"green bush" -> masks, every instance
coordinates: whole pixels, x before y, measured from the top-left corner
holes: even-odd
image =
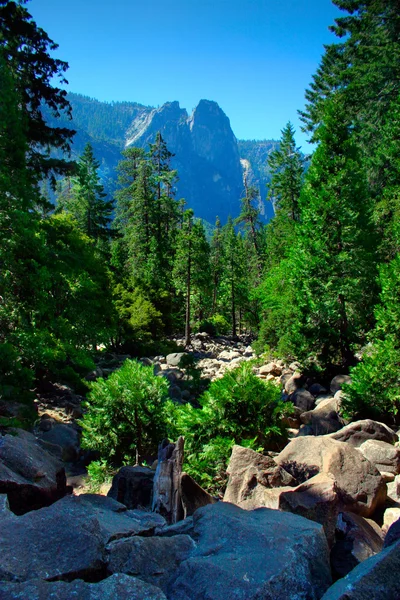
[[[342,402],[342,412],[346,418],[374,418],[380,420],[385,420],[398,416],[400,404],[400,349],[393,337],[389,336],[384,340],[376,341],[357,366],[351,370],[352,384],[344,386],[345,397]]]
[[[86,406],[87,411],[79,422],[82,427],[82,447],[98,451],[101,457],[120,465],[124,460],[132,462],[157,455],[158,444],[167,435],[167,413],[168,384],[165,378],[154,376],[153,368],[132,360],[126,360],[122,367],[109,376],[107,380],[99,379],[90,385],[91,389]]]
[[[88,482],[91,493],[99,493],[101,486],[105,483],[111,483],[113,475],[115,474],[115,469],[111,468],[106,459],[91,462],[87,469],[89,478]]]
[[[233,443],[245,445],[256,450],[279,449],[287,439],[286,429],[283,423],[283,416],[292,411],[292,406],[281,401],[279,388],[272,383],[262,381],[253,374],[251,366],[245,363],[236,369],[226,373],[223,378],[213,382],[208,390],[198,399],[202,408],[194,408],[191,404],[169,407],[174,413],[170,420],[176,428],[172,435],[185,435],[185,462],[184,469],[211,492],[220,493],[226,485],[226,468]]]

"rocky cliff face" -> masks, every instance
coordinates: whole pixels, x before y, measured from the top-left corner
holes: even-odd
[[[77,131],[73,149],[74,157],[79,156],[88,140],[92,143],[96,157],[101,161],[100,174],[107,191],[112,195],[117,187],[116,167],[124,148],[134,146],[145,148],[154,141],[156,133],[160,131],[174,157],[171,166],[178,170],[179,178],[176,191],[176,198],[185,198],[188,207],[193,208],[197,216],[213,224],[217,215],[224,224],[230,214],[233,218],[239,215],[241,198],[244,192],[243,179],[244,170],[253,174],[251,183],[260,188],[260,201],[265,198],[265,175],[257,161],[260,153],[253,150],[259,142],[238,142],[231,128],[229,119],[215,101],[201,100],[190,116],[176,101],[169,102],[158,108],[147,107],[136,103],[103,103],[75,94],[68,94],[73,110],[73,121],[57,122],[59,126],[69,126]],[[268,219],[269,213],[261,205],[262,212]],[[263,153],[260,160],[265,158]]]

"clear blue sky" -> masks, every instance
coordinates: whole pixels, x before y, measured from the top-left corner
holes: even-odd
[[[307,150],[306,136],[301,133],[297,110],[304,106],[304,91],[319,63],[324,44],[336,40],[327,28],[340,13],[330,0],[47,0],[32,0],[26,6],[36,21],[60,47],[55,55],[70,63],[67,75],[69,90],[107,101],[130,100],[154,107],[176,99],[190,113],[201,98],[216,100],[230,119],[234,134],[241,139],[279,138],[281,130],[289,119],[296,127],[298,144]]]

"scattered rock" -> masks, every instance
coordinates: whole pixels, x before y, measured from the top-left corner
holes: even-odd
[[[396,520],[389,528],[386,534],[384,542],[384,548],[386,548],[390,546],[399,540],[400,540],[400,520]]]
[[[0,600],[15,600],[19,599],[40,600],[70,600],[74,598],[82,600],[167,600],[161,590],[139,579],[123,574],[115,574],[97,583],[88,583],[82,580],[78,579],[68,583],[61,581],[49,582],[41,580],[35,580],[22,583],[0,583]]]
[[[349,572],[359,564],[382,550],[383,546],[383,533],[378,526],[372,520],[366,519],[358,515],[346,512],[341,512],[338,516],[336,524],[336,542],[331,551],[331,559],[332,573],[335,579],[346,576]]]
[[[61,424],[54,424],[51,428],[46,431],[42,431],[38,434],[38,438],[41,445],[51,453],[55,452],[64,462],[74,462],[79,458],[80,452],[80,443],[79,434],[75,426],[71,424]],[[52,445],[60,449],[59,454],[57,450],[52,450]]]
[[[191,516],[200,507],[217,502],[217,500],[207,492],[189,475],[183,472],[181,476],[181,497],[184,514],[184,518]]]
[[[194,527],[197,546],[191,557],[181,563],[169,585],[168,597],[177,600],[226,600],[230,598],[237,600],[253,600],[257,599],[292,600],[300,598],[320,598],[331,582],[328,547],[322,527],[318,524],[293,514],[261,508],[253,511],[245,511],[229,503],[221,502],[199,509],[194,516]]]
[[[347,375],[336,375],[332,380],[330,386],[330,391],[334,394],[338,391],[342,389],[344,383],[345,384],[350,384],[351,382],[351,377]]]
[[[383,520],[383,524],[382,528],[385,533],[388,531],[391,525],[400,519],[400,508],[396,507],[392,507],[385,510]]]
[[[316,397],[320,395],[328,393],[327,392],[326,388],[320,384],[319,383],[315,383],[310,386],[309,385],[308,391],[315,397]]]
[[[400,475],[399,475],[395,477],[394,481],[388,484],[387,487],[387,494],[389,499],[393,502],[400,505]]]
[[[344,421],[338,416],[340,405],[337,399],[333,398],[329,398],[319,403],[312,411],[307,411],[301,415],[301,422],[311,425],[313,434],[317,436],[335,432],[342,428],[344,425]]]
[[[185,519],[178,522],[172,525],[159,528],[155,529],[155,535],[162,537],[169,537],[177,535],[189,535],[192,537],[194,536],[193,515]]]
[[[367,440],[359,446],[359,451],[381,472],[388,472],[397,475],[400,471],[400,448],[394,446],[386,442],[374,439]]]
[[[144,508],[151,508],[154,477],[155,473],[153,469],[137,466],[126,466],[121,468],[113,478],[111,488],[107,495],[111,498],[123,504],[130,509],[134,509],[139,507]]]
[[[290,399],[296,407],[302,410],[302,412],[310,411],[314,407],[315,403],[315,399],[310,393],[310,392],[303,388],[299,388],[290,395]]]
[[[28,511],[38,509],[51,504],[65,495],[67,491],[65,471],[62,463],[43,449],[37,441],[34,435],[22,430],[16,430],[16,435],[10,435],[0,436],[0,494],[7,494],[11,510],[17,514],[22,514]]]
[[[263,375],[267,375],[280,376],[282,372],[282,368],[278,366],[275,362],[271,362],[267,364],[262,366],[261,366],[259,370],[259,374]]]
[[[166,361],[169,366],[175,367],[179,366],[180,362],[182,358],[186,353],[180,352],[182,353],[173,353],[166,356]]]
[[[386,485],[376,468],[357,450],[349,444],[337,441],[328,436],[322,436],[316,437],[308,436],[293,439],[275,459],[277,463],[290,473],[300,482],[304,482],[320,472],[329,473],[335,477],[339,496],[342,509],[357,513],[367,517],[373,514],[377,507],[384,504],[386,497]]]
[[[398,600],[400,597],[400,579],[398,575],[398,569],[400,558],[400,541],[388,548],[383,550],[360,564],[355,568],[345,577],[337,581],[325,594],[321,600],[364,600],[368,599],[379,600]]]
[[[378,440],[393,444],[398,441],[398,437],[396,433],[385,424],[370,419],[366,419],[350,423],[337,432],[330,435],[330,438],[342,442],[346,442],[355,447],[359,447],[368,439]]]
[[[285,391],[289,394],[290,394],[294,393],[297,389],[302,388],[303,385],[305,381],[305,378],[301,375],[302,374],[297,372],[292,375],[285,381],[284,386]]]

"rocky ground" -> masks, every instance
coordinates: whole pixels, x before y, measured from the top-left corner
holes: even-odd
[[[0,600],[19,598],[40,599],[99,598],[193,600],[298,599],[329,600],[400,599],[400,450],[397,432],[371,419],[346,424],[339,414],[344,376],[337,376],[326,387],[303,376],[299,363],[286,364],[282,361],[260,361],[252,365],[258,377],[274,381],[296,408],[289,421],[291,440],[279,454],[270,452],[265,456],[235,445],[228,468],[229,480],[223,501],[217,503],[182,475],[181,482],[186,518],[173,525],[168,522],[169,516],[151,511],[155,472],[141,467],[124,467],[115,478],[107,496],[87,493],[81,482],[85,457],[79,447],[79,430],[74,420],[81,415],[81,399],[64,386],[53,386],[37,398],[39,419],[32,434],[21,430],[0,437]],[[227,370],[254,357],[248,338],[236,341],[199,334],[193,337],[191,348],[204,381],[220,377]],[[141,359],[154,366],[154,372],[169,379],[171,396],[180,401],[195,399],[186,370],[181,365],[184,352]],[[127,357],[106,354],[88,378],[110,375]]]

